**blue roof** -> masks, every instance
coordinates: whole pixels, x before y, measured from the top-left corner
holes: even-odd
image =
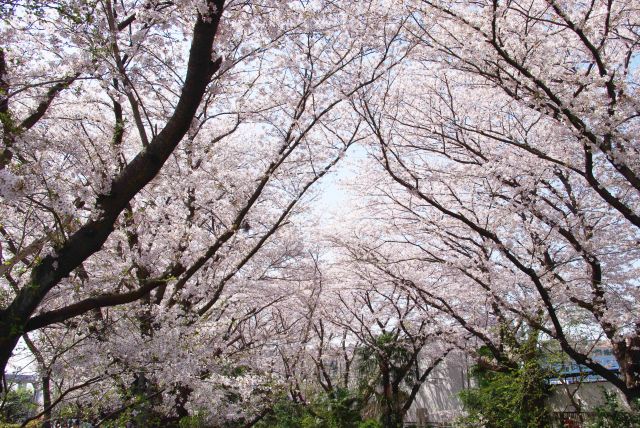
[[[548,365],[557,375],[548,379],[549,384],[573,383],[582,382],[594,382],[605,381],[605,379],[594,373],[590,368],[572,361],[567,362],[555,363]],[[607,348],[599,348],[592,351],[589,356],[592,360],[598,363],[610,371],[616,373],[620,373],[620,367],[618,362],[613,355],[611,349]]]

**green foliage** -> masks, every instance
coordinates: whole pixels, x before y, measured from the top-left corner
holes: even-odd
[[[411,358],[411,354],[402,344],[396,335],[389,333],[384,333],[376,337],[374,345],[366,346],[359,349],[357,353],[358,357],[360,378],[366,380],[372,377],[376,378],[380,375],[379,370],[381,365],[385,365],[389,368],[391,378],[395,378],[400,375],[400,368],[406,364]],[[412,384],[414,375],[413,371],[408,371],[404,376],[404,382],[408,384]]]
[[[640,427],[640,413],[636,410],[627,410],[621,405],[615,393],[603,390],[605,400],[604,404],[595,408],[595,418],[587,425],[591,428],[635,428]],[[637,402],[636,409],[640,408],[640,402]]]
[[[271,413],[255,426],[262,428],[350,428],[356,427],[363,428],[377,428],[381,426],[374,421],[363,421],[360,415],[360,399],[349,391],[344,389],[338,389],[331,393],[322,393],[313,397],[308,404],[295,403],[287,399],[280,400],[273,407]]]
[[[8,391],[5,397],[3,397],[4,404],[0,410],[0,421],[8,423],[13,422],[20,422],[28,417],[37,409],[37,405],[33,400],[33,392],[23,387],[12,389]]]
[[[8,112],[0,112],[0,123],[2,124],[4,133],[5,132],[10,132],[8,133],[14,132],[18,130],[18,126],[15,121],[12,115]],[[0,95],[2,95],[2,91],[0,91]]]
[[[383,428],[381,424],[377,421],[372,419],[368,419],[359,423],[358,428]]]
[[[464,391],[459,395],[469,415],[465,421],[471,423],[481,423],[488,428],[529,428],[549,426],[549,415],[544,403],[548,393],[548,388],[544,381],[545,373],[536,362],[525,362],[522,367],[502,372],[487,371],[483,373],[477,372],[476,376],[480,385],[476,388]]]
[[[329,395],[323,394],[317,399],[315,404],[316,412],[323,419],[329,422],[327,426],[334,427],[341,427],[354,426],[361,421],[360,413],[361,401],[359,397],[354,395],[349,391],[345,389],[339,388]]]
[[[159,427],[163,426],[162,414],[156,411],[153,406],[153,400],[142,393],[130,394],[128,405],[120,411],[115,412],[109,420],[105,421],[102,425],[108,428],[118,428],[126,426],[127,423],[131,423],[135,426],[154,427]],[[69,415],[79,415],[78,411]]]
[[[178,426],[180,428],[200,428],[205,426],[205,418],[206,414],[203,412],[199,412],[194,415],[186,417],[180,419]]]
[[[272,408],[271,413],[258,423],[256,425],[257,428],[283,428],[300,426],[299,423],[309,411],[302,405],[283,398],[277,402]]]
[[[136,409],[127,409],[117,414],[118,415],[111,420],[104,422],[101,426],[109,428],[120,428],[125,426],[130,423],[137,427],[141,426],[148,427],[158,427],[163,426],[161,416],[155,412],[150,412],[145,409],[140,410]]]
[[[537,345],[538,341],[538,334],[534,330],[521,344],[512,339],[512,349],[516,367],[504,367],[500,370],[491,370],[478,366],[474,367],[473,374],[478,383],[477,387],[461,392],[460,397],[468,415],[459,421],[467,426],[472,425],[483,426],[487,428],[539,428],[551,426],[550,415],[545,402],[550,393],[550,388],[546,381],[550,374],[549,369],[542,366]]]
[[[391,427],[402,426],[403,414],[402,408],[409,396],[408,392],[413,386],[416,380],[414,370],[407,370],[407,366],[412,362],[413,354],[408,350],[398,332],[393,333],[387,332],[376,337],[374,342],[359,349],[357,353],[358,357],[359,380],[361,393],[365,394],[369,389],[373,399],[367,402],[363,412],[370,417],[377,416],[385,427]]]

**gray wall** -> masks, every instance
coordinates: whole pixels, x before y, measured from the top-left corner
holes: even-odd
[[[405,418],[405,422],[413,422],[421,425],[430,422],[440,423],[450,421],[463,415],[462,404],[458,397],[459,392],[469,387],[469,378],[468,374],[470,361],[462,352],[453,351],[436,367],[422,386]]]

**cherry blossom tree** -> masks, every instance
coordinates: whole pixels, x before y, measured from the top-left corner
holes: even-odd
[[[2,340],[5,363],[19,335],[44,329],[72,329],[88,340],[72,354],[76,365],[86,367],[86,373],[77,377],[79,384],[94,371],[125,371],[127,376],[108,380],[120,391],[134,378],[152,386],[154,393],[173,395],[163,403],[181,417],[207,393],[201,387],[222,371],[222,366],[209,367],[205,359],[224,360],[238,345],[242,351],[268,339],[262,333],[278,328],[277,317],[267,323],[260,316],[283,297],[264,288],[241,299],[243,289],[261,281],[274,284],[273,271],[294,277],[300,249],[291,220],[305,211],[300,201],[362,135],[362,121],[346,102],[380,78],[404,58],[411,47],[398,37],[405,21],[386,14],[384,7],[375,3],[344,8],[328,3],[294,5],[286,2],[272,6],[240,3],[103,3],[72,2],[56,7],[43,3],[34,4],[38,13],[27,15],[25,5],[16,5],[8,20],[18,37],[8,39],[2,73],[6,97],[4,171],[4,246]],[[51,49],[36,51],[46,34],[53,34]],[[16,118],[34,111],[40,116],[17,126]],[[368,8],[366,19],[348,24],[361,8]],[[363,37],[379,29],[380,38]],[[174,343],[185,343],[179,353]],[[205,351],[212,341],[220,345]],[[45,76],[37,76],[45,63]]]
[[[17,247],[15,235],[5,226],[7,247],[14,247],[10,265],[25,261],[29,271],[23,283],[12,283],[14,295],[3,310],[0,325],[0,360],[3,370],[19,337],[27,330],[26,324],[41,303],[58,283],[81,266],[84,261],[99,250],[112,232],[119,216],[139,191],[153,179],[187,132],[213,75],[219,71],[223,60],[213,55],[213,42],[218,30],[224,2],[202,2],[196,16],[184,83],[177,87],[179,96],[160,129],[152,123],[148,131],[141,122],[140,104],[133,93],[135,87],[129,81],[125,61],[141,71],[142,64],[131,63],[132,58],[120,52],[118,37],[120,33],[111,2],[102,3],[104,14],[95,20],[89,4],[64,4],[59,7],[60,20],[47,13],[47,4],[42,4],[44,19],[35,21],[53,30],[52,49],[36,49],[43,44],[42,33],[36,29],[29,36],[17,28],[33,28],[29,22],[18,22],[13,29],[5,28],[5,44],[27,36],[26,43],[17,43],[2,55],[3,119],[3,194],[21,200],[19,193],[25,193],[25,199],[49,213],[53,220],[40,232],[33,230],[37,238]],[[136,123],[142,150],[117,172],[115,162],[106,165],[111,171],[102,169],[86,171],[71,189],[47,187],[50,180],[64,184],[70,177],[47,176],[58,159],[44,155],[41,159],[37,144],[51,147],[70,136],[63,124],[46,126],[42,121],[55,99],[84,72],[100,75],[117,74],[126,89]],[[87,203],[82,197],[74,198],[75,190],[83,187],[83,180],[89,188],[81,189],[96,203],[90,214],[83,214],[78,225],[68,213],[76,199],[78,208]],[[154,38],[153,16],[143,20],[141,34],[128,33],[132,52],[143,47],[143,41]],[[124,135],[121,115],[122,105],[115,99],[113,106],[116,117],[113,136],[113,146],[119,146]],[[15,158],[26,171],[16,174],[8,169],[8,162]],[[73,172],[69,165],[74,156],[70,152],[68,157],[62,157],[61,172]],[[88,127],[80,120],[79,127],[87,132],[87,144],[96,146]],[[28,257],[46,244],[51,250],[42,257]],[[32,230],[26,219],[16,218],[23,231]],[[98,80],[119,88],[118,80],[108,78]],[[190,5],[186,6],[182,18],[193,17]],[[84,39],[96,33],[102,36],[102,40]],[[43,99],[33,107],[28,102],[35,97]],[[44,203],[37,184],[44,183]],[[28,135],[30,130],[38,133],[40,138]],[[99,181],[93,182],[90,173],[95,173]],[[88,152],[88,160],[100,154]],[[12,62],[20,65],[12,70],[10,66]],[[27,182],[31,175],[40,179]],[[106,52],[99,47],[112,46]],[[63,53],[64,48],[71,51],[68,56]],[[41,63],[47,59],[51,66]],[[133,24],[137,15],[129,19]],[[86,91],[88,98],[95,95]],[[68,64],[64,69],[59,63]]]
[[[395,207],[387,213],[396,228],[386,240],[411,249],[405,258],[421,266],[439,266],[439,272],[454,272],[465,281],[450,283],[452,295],[436,294],[411,277],[398,280],[408,280],[451,316],[462,293],[453,290],[467,282],[487,298],[492,317],[516,318],[554,339],[573,360],[585,365],[620,389],[630,401],[638,397],[638,384],[637,241],[637,152],[635,98],[637,71],[632,64],[638,36],[633,32],[635,16],[629,3],[599,2],[571,6],[551,1],[530,2],[525,6],[508,2],[424,2],[412,9],[413,35],[420,40],[420,48],[394,80],[381,84],[378,97],[363,97],[356,106],[375,136],[375,156],[390,180],[379,184],[380,191]],[[578,336],[580,329],[610,345],[621,366],[622,379],[590,358],[589,347]],[[466,317],[456,320],[464,326]]]
[[[376,405],[381,413],[380,419],[383,424],[390,427],[401,426],[405,415],[413,403],[422,385],[436,366],[441,362],[450,350],[445,342],[440,339],[442,332],[429,313],[416,304],[411,295],[403,292],[401,288],[392,286],[387,288],[378,283],[377,288],[360,290],[355,293],[341,293],[342,311],[350,313],[354,322],[350,325],[342,325],[363,343],[358,350],[356,362],[361,379],[365,381],[364,402],[378,401]],[[358,313],[354,308],[363,308]]]
[[[35,356],[50,393],[43,413],[47,419],[60,403],[113,402],[99,417],[111,420],[137,406],[172,423],[183,417],[202,417],[212,424],[256,422],[280,396],[305,406],[311,393],[353,388],[364,348],[375,361],[377,377],[365,387],[367,397],[384,397],[386,424],[398,423],[434,366],[453,348],[462,349],[498,371],[517,366],[517,348],[533,331],[558,344],[564,353],[609,381],[631,401],[640,396],[639,232],[638,63],[638,2],[533,0],[527,1],[369,0],[364,2],[199,0],[179,1],[2,1],[0,36],[0,121],[3,125],[0,158],[0,362],[4,370],[20,337]],[[358,145],[370,154],[354,184],[359,207],[325,231],[311,220],[314,189]],[[591,346],[610,345],[621,367],[621,378],[590,358]]]

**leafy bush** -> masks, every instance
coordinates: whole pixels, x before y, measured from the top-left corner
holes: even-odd
[[[20,422],[27,418],[37,409],[37,405],[33,400],[33,392],[25,388],[17,388],[8,391],[4,400],[4,404],[0,410],[0,422]]]
[[[203,412],[199,412],[194,415],[186,417],[180,418],[178,426],[180,428],[200,428],[206,425],[205,424],[206,414]]]
[[[534,330],[523,340],[517,342],[514,335],[505,334],[505,338],[510,339],[510,347],[513,364],[509,367],[502,366],[500,370],[493,370],[477,365],[472,372],[478,382],[478,387],[460,392],[460,397],[468,415],[460,420],[463,426],[482,426],[486,428],[542,428],[551,426],[551,418],[545,403],[550,393],[550,387],[546,380],[551,373],[550,369],[541,364],[541,357],[538,345],[538,332]],[[492,355],[486,351],[486,356]]]
[[[297,403],[284,398],[274,405],[271,413],[256,425],[256,427],[267,428],[289,428],[293,427],[308,428],[381,428],[377,421],[363,421],[360,414],[361,406],[359,398],[346,389],[338,389],[330,393],[322,393],[313,397],[308,404]]]
[[[588,426],[591,428],[633,428],[640,427],[640,413],[636,410],[627,410],[622,407],[615,393],[602,390],[606,401],[602,406],[598,406],[595,410],[595,416]],[[636,409],[640,408],[640,402],[635,405]]]
[[[473,424],[482,424],[488,428],[534,428],[550,426],[549,414],[544,404],[545,399],[548,394],[548,388],[544,381],[546,376],[536,362],[527,362],[522,367],[504,372],[475,372],[480,385],[476,388],[464,391],[460,395],[465,408],[469,414],[465,422]]]
[[[358,428],[382,428],[382,426],[378,421],[371,419],[369,419],[359,423]]]

